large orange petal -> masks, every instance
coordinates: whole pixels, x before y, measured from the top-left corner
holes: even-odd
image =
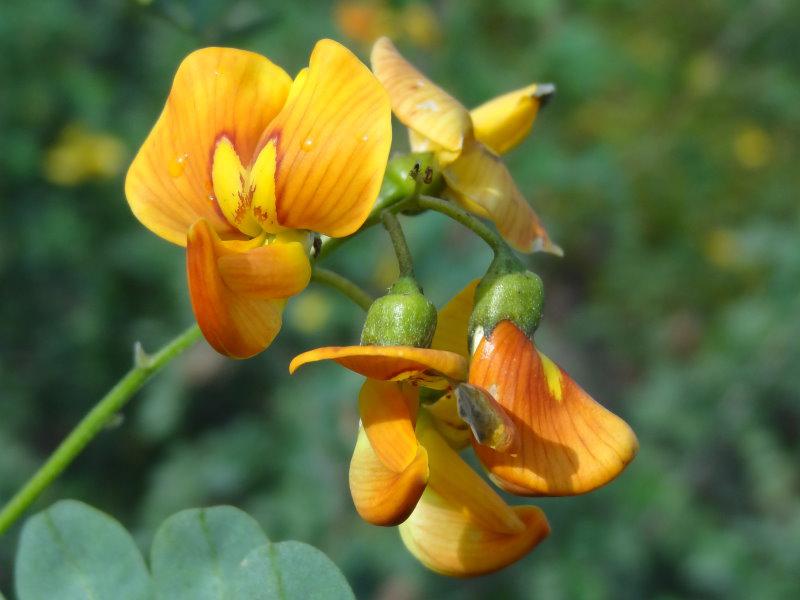
[[[300,242],[276,242],[255,248],[247,252],[236,252],[219,256],[218,267],[222,278],[231,291],[254,298],[268,299],[287,298],[300,292],[308,286],[311,274],[311,268],[307,252]]]
[[[318,231],[333,237],[346,236],[360,227],[371,209],[382,183],[391,143],[391,111],[387,94],[366,66],[343,46],[331,40],[320,40],[311,54],[309,69],[297,78],[285,106],[266,131],[259,144],[261,148],[273,139],[277,149],[275,184],[277,220],[281,226]]]
[[[289,368],[291,374],[302,365],[323,360],[333,360],[346,368],[370,378],[387,381],[408,379],[417,380],[434,380],[443,376],[458,380],[464,380],[466,376],[467,363],[465,358],[452,352],[404,346],[368,346],[329,347],[319,348],[300,354],[291,361]]]
[[[359,399],[359,410],[362,422],[362,427],[350,467],[350,485],[354,503],[360,515],[368,522],[381,525],[394,525],[405,520],[417,502],[428,480],[427,452],[418,443],[414,429],[414,422],[418,403],[418,391],[397,383],[369,379],[363,384]]]
[[[463,105],[432,82],[401,56],[388,38],[381,38],[375,42],[371,55],[371,62],[374,73],[388,91],[394,113],[401,122],[445,151],[460,152],[465,138],[471,134],[472,126],[469,113]]]
[[[238,156],[247,164],[264,129],[282,108],[288,94],[291,80],[283,70],[262,56],[246,51],[223,48],[206,48],[192,53],[180,65],[164,110],[136,156],[128,172],[125,185],[126,196],[133,212],[142,223],[158,235],[176,244],[185,245],[188,229],[200,218],[206,219],[213,229],[225,237],[236,237],[240,234],[225,219],[213,195],[211,160],[218,138],[223,135],[233,142]]]
[[[517,187],[510,173],[499,157],[478,142],[474,141],[466,145],[459,158],[443,169],[443,176],[453,197],[467,209],[481,216],[491,219],[507,242],[521,252],[544,251],[559,255],[563,254],[561,249],[552,242],[537,216]]]
[[[471,282],[445,305],[438,313],[437,325],[431,347],[435,349],[453,352],[468,357],[468,324],[473,309],[475,291],[480,280],[476,279]]]
[[[430,430],[420,438],[428,452],[430,467],[429,484],[410,516],[399,528],[404,543],[411,553],[430,569],[445,575],[463,577],[481,575],[501,569],[521,558],[549,534],[549,526],[543,512],[535,506],[510,507],[480,478],[457,455],[435,432]]]
[[[471,115],[476,139],[498,154],[504,154],[523,141],[530,131],[539,110],[554,92],[554,86],[550,84],[533,84],[524,88],[501,95],[472,110]]]
[[[510,415],[516,427],[518,444],[514,451],[501,453],[475,443],[476,452],[496,483],[508,491],[519,495],[573,495],[588,492],[614,479],[634,457],[638,449],[637,437],[625,422],[593,400],[559,367],[538,351],[528,337],[509,321],[502,321],[480,342],[471,362],[469,382],[491,391],[495,399]]]
[[[222,242],[207,221],[200,220],[191,227],[187,240],[187,271],[190,295],[197,322],[210,345],[219,352],[235,358],[247,358],[265,349],[272,341],[280,329],[284,299],[258,298],[236,292],[226,284],[218,264],[220,259],[242,252],[253,251],[248,242]]]

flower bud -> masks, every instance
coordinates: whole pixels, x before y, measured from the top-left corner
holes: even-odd
[[[397,191],[398,195],[405,196],[410,196],[416,191],[419,184],[419,194],[436,196],[440,193],[444,186],[443,178],[434,157],[433,153],[412,153],[393,157],[388,164],[385,179],[385,185],[392,185]]]
[[[469,338],[474,342],[476,336],[489,335],[498,323],[505,320],[509,321],[531,338],[539,325],[543,307],[543,285],[539,276],[532,272],[517,267],[516,258],[512,264],[495,261],[476,290],[474,307],[469,324]]]
[[[404,346],[410,346],[426,348],[430,346],[437,325],[437,312],[434,305],[425,297],[414,279],[409,277],[400,277],[390,289],[388,294],[379,298],[373,302],[368,311],[361,338],[361,345]]]

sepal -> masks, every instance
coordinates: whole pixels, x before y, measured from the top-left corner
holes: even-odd
[[[423,295],[417,283],[411,277],[401,277],[390,289],[389,293],[373,302],[368,311],[361,338],[362,345],[430,347],[436,327],[437,317],[436,307]]]

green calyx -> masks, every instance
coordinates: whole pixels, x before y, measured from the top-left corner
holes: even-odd
[[[476,333],[488,336],[497,324],[504,320],[510,321],[531,338],[539,325],[542,314],[544,294],[542,281],[538,275],[525,269],[511,253],[500,253],[495,258],[476,290],[474,307],[469,324],[469,336],[472,341]]]
[[[437,312],[435,307],[423,294],[419,286],[412,277],[400,277],[386,294],[374,301],[368,311],[361,337],[361,344],[365,345],[430,347],[437,324]]]
[[[437,196],[444,187],[444,182],[432,153],[411,153],[393,157],[388,164],[385,179],[385,184],[394,186],[402,196],[410,196],[416,193]]]

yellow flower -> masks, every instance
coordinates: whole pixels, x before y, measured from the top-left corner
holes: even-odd
[[[359,395],[360,430],[350,466],[350,488],[355,507],[365,521],[382,526],[399,525],[402,540],[413,555],[433,571],[452,576],[475,576],[498,570],[522,557],[549,534],[549,526],[543,512],[535,506],[511,507],[459,456],[460,442],[453,449],[448,433],[454,425],[447,410],[441,411],[441,403],[452,397],[452,386],[467,379],[467,359],[460,354],[442,349],[429,349],[404,346],[354,346],[321,348],[299,355],[290,364],[290,372],[309,362],[331,359],[367,378]],[[420,405],[420,388],[445,390],[443,398],[431,405]],[[437,330],[437,339],[445,344],[449,335],[443,330]],[[448,310],[443,310],[445,329],[449,321]]]
[[[388,38],[380,38],[373,47],[371,61],[374,73],[388,91],[394,113],[409,129],[412,150],[419,152],[431,151],[436,154],[450,196],[467,209],[482,217],[493,221],[504,238],[516,249],[525,252],[541,250],[560,255],[563,251],[551,241],[536,215],[519,190],[499,156],[519,144],[529,133],[539,109],[555,90],[551,84],[534,84],[498,97],[471,111],[432,82],[401,56]]]
[[[474,351],[469,353],[467,334],[478,281],[472,282],[440,310],[431,349],[402,346],[360,346],[319,348],[299,355],[290,363],[290,373],[307,363],[329,359],[367,377],[359,396],[361,427],[350,466],[350,490],[357,510],[364,520],[377,525],[398,525],[406,547],[427,567],[451,576],[472,576],[498,570],[521,558],[550,533],[544,513],[535,506],[509,506],[459,457],[459,451],[470,444],[496,484],[512,494],[560,496],[586,493],[614,479],[635,456],[639,444],[627,423],[594,401],[565,372],[537,349],[532,340],[509,321],[502,320],[489,332],[473,341]]]
[[[92,132],[79,125],[70,125],[64,128],[55,144],[46,151],[43,167],[45,178],[52,183],[65,186],[72,186],[94,179],[106,179],[116,176],[123,166],[124,147],[117,138],[108,134]]]
[[[335,237],[350,235],[362,225],[376,198],[387,162],[391,138],[390,106],[385,92],[367,68],[349,50],[329,39],[316,44],[307,67],[294,80],[263,56],[235,49],[207,48],[191,53],[180,65],[164,110],[130,167],[126,181],[126,195],[133,213],[147,228],[168,241],[187,247],[187,271],[190,294],[197,321],[210,344],[221,353],[240,358],[252,356],[267,347],[280,329],[284,301],[304,289],[310,279],[309,247],[311,231]]]

